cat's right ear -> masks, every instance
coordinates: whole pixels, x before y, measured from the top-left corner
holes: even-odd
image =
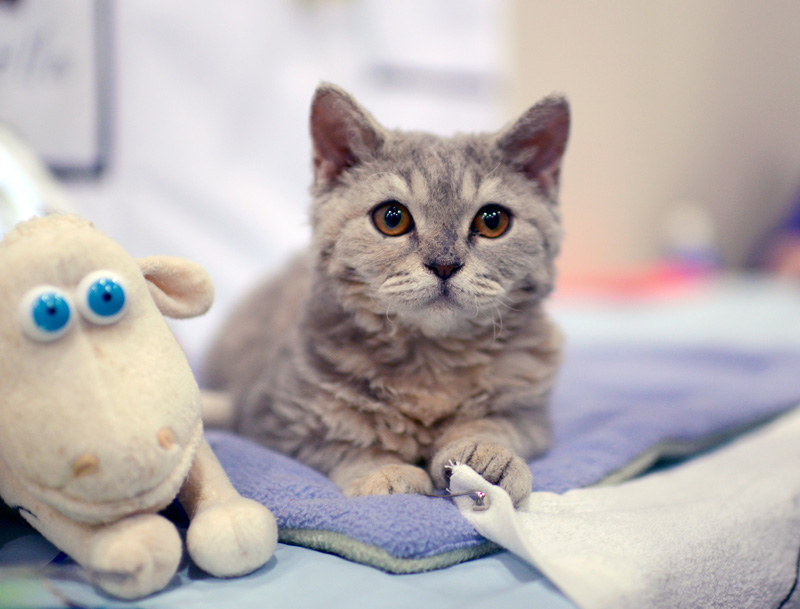
[[[554,199],[557,195],[562,158],[565,151],[569,134],[570,120],[570,109],[566,98],[559,96],[551,96],[542,100],[522,115],[512,126],[501,133],[498,139],[498,145],[509,163],[537,183],[545,194]]]
[[[348,93],[332,84],[324,83],[317,88],[311,105],[310,127],[313,146],[314,180],[317,185],[330,186],[336,183],[343,172],[375,154],[383,141],[382,129],[378,124]]]

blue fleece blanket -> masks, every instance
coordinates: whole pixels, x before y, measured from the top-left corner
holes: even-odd
[[[641,472],[659,458],[685,456],[714,445],[800,404],[800,352],[752,353],[721,349],[689,349],[641,347],[605,347],[568,349],[552,403],[555,443],[551,452],[531,463],[535,489],[559,492],[604,481],[621,480]],[[493,551],[497,547],[485,541],[461,516],[450,500],[417,496],[390,496],[347,498],[326,477],[296,462],[226,432],[207,432],[208,439],[239,492],[269,506],[279,522],[281,540],[327,551],[393,572],[414,572],[443,567]]]

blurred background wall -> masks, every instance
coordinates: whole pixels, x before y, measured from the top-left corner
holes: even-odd
[[[137,256],[168,254],[191,258],[207,266],[217,286],[217,304],[205,320],[176,328],[189,352],[196,355],[241,294],[308,242],[307,189],[311,179],[307,119],[312,91],[322,79],[347,87],[384,125],[442,132],[495,130],[553,90],[567,94],[573,107],[573,130],[564,168],[562,198],[567,236],[561,267],[563,279],[651,264],[677,245],[710,249],[730,267],[748,263],[766,233],[786,214],[800,182],[800,5],[795,0],[674,0],[670,2],[511,0],[239,0],[0,0],[0,121],[10,119],[54,167],[64,169],[63,159],[52,157],[51,143],[81,160],[97,137],[102,160],[79,171],[61,171],[76,208]]]
[[[783,217],[800,184],[800,3],[790,0],[720,0],[653,2],[614,0],[603,2],[556,2],[515,0],[513,11],[515,110],[553,89],[567,92],[573,106],[574,124],[564,174],[562,197],[569,236],[561,265],[564,273],[581,273],[645,263],[659,256],[675,232],[685,231],[687,239],[700,229],[692,223],[710,221],[719,252],[727,265],[742,265],[752,257],[765,233]]]

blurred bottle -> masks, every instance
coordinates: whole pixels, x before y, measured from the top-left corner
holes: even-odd
[[[61,187],[31,148],[7,126],[0,124],[0,237],[19,222],[52,211],[70,211],[71,207]]]
[[[668,264],[690,274],[712,272],[719,269],[721,265],[714,219],[708,208],[696,202],[686,201],[671,206],[669,211],[665,216],[661,231],[663,260]]]

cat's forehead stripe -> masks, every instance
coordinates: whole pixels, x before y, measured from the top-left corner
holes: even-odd
[[[477,197],[479,191],[475,172],[469,171],[465,171],[461,185],[461,197],[462,201],[474,201]]]
[[[410,178],[411,193],[415,199],[427,200],[430,195],[429,184],[429,180],[418,167],[411,171]]]
[[[392,172],[381,172],[372,174],[371,178],[375,180],[374,188],[380,190],[380,196],[377,198],[393,198],[401,200],[407,200],[413,189],[405,176]]]

